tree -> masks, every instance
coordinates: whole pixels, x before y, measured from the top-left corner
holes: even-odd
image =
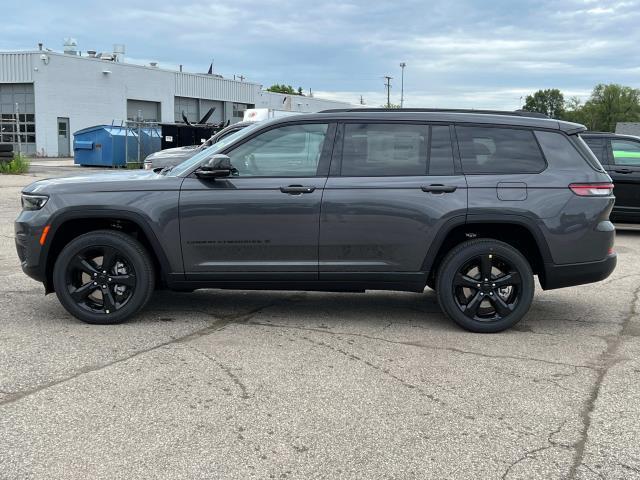
[[[560,119],[572,122],[584,124],[590,128],[589,109],[584,106],[581,99],[576,96],[572,96],[565,104],[565,109]]]
[[[640,121],[640,90],[617,84],[598,84],[594,88],[590,98],[581,110],[584,118],[588,127],[593,130],[615,132],[616,122],[635,122]]]
[[[548,89],[544,90],[538,90],[532,95],[527,96],[523,110],[541,113],[553,118],[561,118],[564,112],[564,96],[560,90],[556,89]]]
[[[302,87],[298,87],[297,92],[291,85],[279,84],[275,84],[266,89],[267,91],[284,94],[293,95],[303,95]]]

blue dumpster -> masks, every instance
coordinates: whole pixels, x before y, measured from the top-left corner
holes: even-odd
[[[86,166],[97,166],[120,167],[125,166],[127,162],[138,162],[138,135],[136,130],[122,126],[106,125],[99,125],[80,130],[74,133],[74,164]],[[145,128],[141,130],[140,161],[144,160],[145,156],[156,151],[160,150],[160,139],[159,128]]]

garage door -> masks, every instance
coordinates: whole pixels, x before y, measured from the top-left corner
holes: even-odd
[[[160,111],[160,102],[145,101],[128,99],[127,102],[127,116],[128,120],[141,120],[153,122],[158,122],[161,120]]]

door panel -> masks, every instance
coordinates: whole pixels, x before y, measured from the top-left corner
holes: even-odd
[[[614,192],[616,199],[612,216],[617,221],[622,222],[626,221],[633,222],[640,222],[640,142],[632,140],[611,139],[609,142],[609,154],[612,162],[607,167],[608,172],[612,179],[615,185]]]
[[[295,124],[260,130],[239,145],[232,145],[227,153],[238,175],[212,180],[202,180],[193,175],[184,180],[180,197],[181,237],[184,263],[187,279],[237,279],[241,280],[292,279],[316,280],[318,276],[318,243],[320,207],[326,176],[318,173],[326,170],[332,146],[333,135],[327,124]]]
[[[249,274],[253,272],[305,272],[309,274],[304,278],[317,279],[317,258],[320,204],[326,177],[310,178],[226,178],[213,181],[187,177],[183,184],[180,201],[181,229],[185,272],[232,272]],[[280,191],[290,185],[298,185],[313,188],[309,193],[291,194]]]
[[[69,118],[57,117],[58,135],[58,156],[63,157],[68,157],[70,154],[70,141],[69,122]]]
[[[331,177],[327,182],[322,205],[320,247],[320,279],[333,279],[329,272],[420,272],[428,248],[441,227],[449,218],[466,215],[467,199],[466,182],[463,176],[425,176],[407,177]],[[431,185],[444,185],[457,188],[452,192],[426,192],[422,189]]]
[[[404,124],[346,124],[342,126],[332,162],[332,174],[325,185],[320,222],[319,268],[321,280],[357,279],[368,280],[367,273],[371,273],[371,280],[394,280],[398,273],[420,273],[428,249],[440,227],[451,217],[466,215],[467,199],[466,182],[464,177],[455,173],[450,127],[446,125]],[[438,175],[429,175],[433,171]]]

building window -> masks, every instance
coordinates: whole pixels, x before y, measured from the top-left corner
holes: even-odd
[[[247,104],[233,103],[232,106],[232,114],[233,118],[243,118],[244,116],[244,112],[247,108]]]
[[[0,143],[9,144],[13,144],[15,152],[17,151],[19,142],[22,153],[31,154],[36,154],[35,117],[35,104],[33,88],[33,84],[0,84]],[[16,119],[16,103],[18,115]]]

